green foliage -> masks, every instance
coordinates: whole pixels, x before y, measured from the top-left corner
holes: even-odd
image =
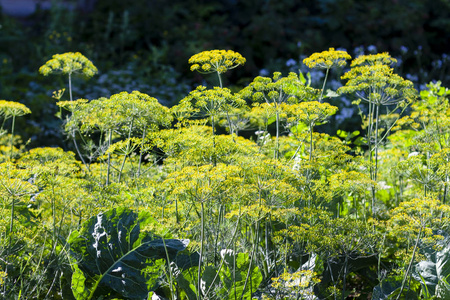
[[[347,75],[352,77],[340,91],[361,93],[370,107],[359,106],[365,135],[358,130],[339,130],[336,135],[324,132],[322,125],[332,121],[339,108],[327,102],[333,97],[340,101],[337,93],[313,88],[303,75],[274,73],[272,77],[258,76],[242,89],[221,87],[221,67],[233,68],[244,61],[236,52],[214,50],[193,56],[198,68],[208,63],[219,77],[220,87],[198,86],[170,109],[160,104],[156,98],[138,91],[118,93],[94,99],[63,100],[64,90],[54,92],[60,117],[77,153],[50,147],[26,149],[15,134],[0,133],[1,164],[0,169],[0,296],[6,298],[144,299],[153,296],[175,299],[225,299],[261,297],[266,299],[372,297],[378,299],[431,298],[447,289],[446,262],[450,227],[448,199],[450,162],[448,90],[439,83],[430,84],[417,101],[410,103],[417,95],[409,83],[390,69],[394,59],[387,54],[361,56],[355,59]],[[348,53],[331,50],[310,56],[310,66],[330,68],[344,65]],[[25,105],[4,101],[0,116],[7,122],[28,111]],[[13,105],[18,111],[8,111]]]
[[[223,249],[220,254],[223,262],[217,267],[210,265],[203,268],[201,279],[202,283],[200,293],[194,284],[196,280],[196,276],[197,267],[190,268],[179,273],[176,277],[177,284],[181,291],[181,299],[195,299],[200,296],[205,299],[224,299],[249,298],[258,287],[263,279],[258,267],[251,265],[249,255],[245,253],[235,253],[229,249]]]
[[[440,299],[444,299],[450,297],[450,285],[448,284],[450,273],[449,247],[448,238],[437,242],[437,244],[432,247],[426,247],[422,249],[427,259],[419,262],[415,266],[413,274],[414,279],[420,282],[426,299],[434,297]]]
[[[149,292],[154,291],[158,286],[158,280],[161,275],[165,259],[173,260],[178,252],[184,250],[187,245],[186,240],[165,239],[145,230],[149,226],[156,222],[147,212],[135,213],[127,208],[118,208],[98,215],[91,218],[83,224],[80,230],[72,233],[68,240],[71,252],[75,260],[73,261],[74,273],[72,277],[72,289],[76,299],[95,299],[101,296],[113,298],[119,295],[128,299],[142,299],[148,296]]]

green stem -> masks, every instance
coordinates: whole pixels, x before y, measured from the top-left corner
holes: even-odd
[[[310,134],[310,145],[309,162],[313,161],[312,160],[313,146],[313,127],[311,123],[309,128]]]
[[[10,161],[12,161],[13,157],[13,148],[14,136],[15,120],[15,115],[13,115],[12,120],[11,138],[10,141]]]
[[[202,200],[201,203],[201,235],[200,248],[199,261],[197,279],[197,290],[198,292],[197,299],[200,300],[202,299],[201,292],[201,268],[203,256],[204,236],[204,230],[205,226],[204,221],[204,204]]]
[[[220,273],[220,271],[222,267],[225,260],[225,255],[224,255],[221,260],[221,262],[215,276],[212,281],[208,289],[205,294],[205,297],[208,297],[207,296],[212,288],[213,288],[215,282]],[[239,227],[240,218],[241,216],[241,211],[240,213],[241,208],[239,208],[239,213],[238,218],[235,229],[232,236],[225,249],[229,249],[230,246],[232,242],[235,241],[235,239],[236,234]],[[233,252],[234,256],[234,265],[235,263],[236,251]],[[235,275],[235,265],[233,268],[233,278]],[[236,290],[234,291],[235,295],[235,299],[236,297]],[[234,242],[234,246],[235,244],[235,242]]]
[[[106,186],[108,186],[110,182],[110,178],[111,164],[111,155],[112,154],[108,153],[107,164],[107,173],[106,182]],[[109,129],[108,142],[108,149],[109,149],[111,145],[112,133],[112,129]]]
[[[401,288],[396,300],[399,300],[404,289],[408,275],[412,266],[413,262],[414,262],[415,254],[417,250],[421,235],[422,231],[424,226],[421,226],[419,232],[417,236],[415,245],[413,250],[412,257],[407,268],[405,275],[403,279]]]
[[[275,159],[278,159],[279,157],[279,113],[278,108],[277,106],[276,117],[276,143],[274,155]]]
[[[212,132],[213,138],[213,166],[215,167],[217,162],[216,161],[216,147],[215,132],[215,128],[214,115],[211,115]]]
[[[75,129],[72,129],[72,137],[74,145],[76,149],[77,153],[88,172],[90,171],[88,164],[85,161],[79,149],[76,139],[76,133]],[[73,101],[72,93],[71,74],[71,73],[68,74],[69,84],[69,89],[70,101]],[[71,114],[73,118],[73,110],[71,113]]]
[[[171,294],[171,298],[174,300],[176,300],[176,296],[174,292],[173,291],[173,281],[171,269],[170,262],[169,254],[167,248],[164,237],[162,237],[162,239],[165,251],[167,263],[169,276],[169,287]]]
[[[11,249],[12,243],[13,227],[14,223],[15,205],[15,201],[14,197],[12,197],[11,212],[10,228],[9,233],[9,240],[8,253]]]
[[[219,85],[221,89],[223,86],[220,74],[218,71],[217,73],[219,81]]]
[[[139,159],[139,161],[137,173],[137,177],[141,176],[140,175],[140,173],[141,167],[143,154],[144,142],[145,137],[146,133],[146,128],[145,126],[143,132],[142,136],[142,140],[140,152]]]
[[[129,129],[128,137],[129,141],[128,141],[125,154],[123,159],[122,162],[118,177],[118,182],[122,181],[121,180],[121,176],[123,171],[127,156],[128,156],[130,150],[131,140],[130,141],[133,126],[134,120],[132,117]]]
[[[331,69],[327,68],[325,77],[321,93],[319,100],[320,104],[321,103],[323,99],[323,95],[327,79],[329,72],[329,70]]]

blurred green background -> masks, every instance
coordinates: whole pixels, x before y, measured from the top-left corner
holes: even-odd
[[[0,20],[0,99],[22,102],[32,110],[33,114],[18,121],[18,131],[31,146],[64,146],[64,137],[61,130],[62,121],[54,116],[58,110],[51,96],[53,91],[67,87],[67,78],[55,75],[44,77],[37,71],[53,54],[78,51],[90,59],[99,69],[99,74],[88,81],[77,77],[74,82],[74,97],[92,99],[120,92],[138,90],[154,97],[167,106],[174,105],[198,84],[215,85],[215,78],[189,72],[188,58],[201,51],[215,49],[230,49],[241,53],[247,60],[246,65],[225,74],[225,85],[236,90],[244,86],[256,76],[269,74],[274,71],[308,71],[301,63],[303,58],[331,47],[345,49],[353,56],[387,51],[398,59],[397,72],[414,82],[419,90],[431,80],[442,80],[444,86],[449,86],[450,46],[450,0],[383,0],[375,1],[353,0],[225,0],[219,1],[169,0],[144,0],[124,1],[120,0],[26,1],[36,3],[31,13],[13,16],[6,14],[6,0],[4,0]],[[336,88],[330,80],[330,88]]]

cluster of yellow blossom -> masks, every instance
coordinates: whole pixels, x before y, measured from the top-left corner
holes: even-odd
[[[221,74],[240,65],[243,65],[247,60],[240,54],[231,50],[211,50],[209,51],[204,51],[194,55],[189,59],[189,63],[192,64],[191,71],[198,71],[202,73],[210,73],[217,72]]]
[[[20,116],[31,113],[31,110],[23,104],[16,102],[12,101],[0,100],[0,116],[4,116],[5,118],[9,118],[15,116]]]
[[[66,52],[68,53],[52,55],[52,58],[39,68],[39,72],[45,76],[55,72],[60,72],[64,74],[70,74],[74,73],[79,72],[87,77],[91,77],[98,73],[97,69],[90,60],[80,53]]]
[[[396,59],[391,57],[387,52],[382,53],[369,55],[362,55],[354,59],[351,64],[351,67],[366,65],[375,65],[377,64],[390,65],[397,62],[397,60]]]
[[[345,86],[339,88],[337,92],[340,94],[345,93],[355,93],[362,100],[380,105],[388,105],[403,101],[403,100],[410,101],[416,97],[417,93],[411,81],[403,79],[402,77],[394,73],[392,68],[380,61],[376,62],[377,55],[369,55],[358,58],[358,63],[362,65],[352,67],[352,69],[343,75],[340,79],[349,79]],[[364,64],[364,61],[369,62],[373,64]],[[387,57],[382,59],[387,61]]]
[[[314,53],[309,57],[304,59],[302,62],[310,68],[329,69],[335,67],[342,67],[346,65],[346,60],[351,59],[351,57],[346,51],[338,50],[333,49],[335,48],[331,48],[327,51],[324,51],[320,53]]]
[[[275,289],[279,289],[284,290],[295,292],[303,291],[304,293],[309,295],[313,295],[312,291],[307,289],[311,287],[320,282],[320,280],[317,276],[316,272],[309,270],[301,270],[293,273],[289,273],[286,269],[280,276],[272,279],[272,285]]]
[[[321,103],[317,101],[309,101],[307,102],[302,102],[297,104],[289,105],[284,104],[283,109],[286,113],[288,118],[288,122],[302,122],[309,126],[313,126],[318,123],[324,122],[329,116],[333,115],[337,112],[338,108],[327,103]]]
[[[58,106],[72,112],[77,110],[79,109],[85,104],[89,102],[89,100],[85,99],[78,99],[74,101],[59,101],[55,104]]]

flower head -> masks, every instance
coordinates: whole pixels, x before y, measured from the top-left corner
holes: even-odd
[[[14,116],[22,116],[26,114],[30,114],[31,110],[27,107],[24,104],[12,101],[0,100],[0,116],[4,116],[5,118],[9,118]]]
[[[394,73],[392,68],[387,65],[378,62],[372,65],[370,64],[364,64],[355,66],[341,77],[343,79],[348,79],[346,85],[338,89],[338,93],[355,93],[362,100],[380,105],[388,105],[400,102],[405,100],[409,102],[415,99],[417,94],[412,82],[404,79],[400,76]]]
[[[214,73],[212,72],[224,73],[227,71],[245,63],[246,59],[240,54],[231,50],[212,50],[208,51],[204,51],[194,55],[188,60],[191,65],[191,71],[197,71],[201,73]]]
[[[375,65],[377,64],[390,65],[397,62],[397,60],[396,59],[391,57],[387,52],[382,53],[366,55],[362,55],[354,59],[351,64],[351,67],[367,65]]]
[[[60,72],[64,74],[81,73],[87,77],[91,77],[98,73],[97,69],[90,60],[80,53],[66,52],[68,53],[53,55],[52,59],[48,61],[42,66],[39,68],[39,72],[45,76],[46,76],[55,72]]]
[[[302,62],[310,68],[329,69],[335,67],[342,67],[346,65],[346,60],[352,58],[346,51],[336,50],[334,48],[330,48],[328,51],[324,51],[320,53],[314,53],[309,57],[304,59]]]

